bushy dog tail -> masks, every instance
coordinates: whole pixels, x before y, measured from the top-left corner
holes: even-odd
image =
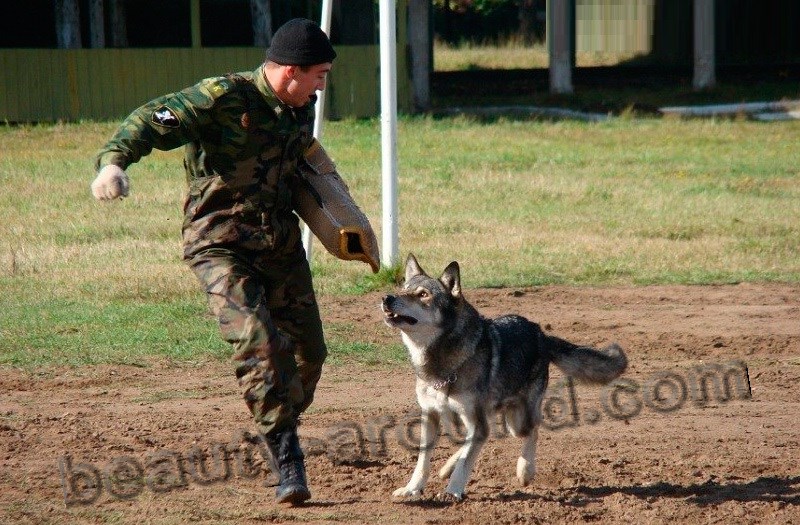
[[[626,355],[620,346],[614,343],[601,350],[577,345],[556,337],[541,333],[541,342],[551,361],[565,374],[581,381],[592,383],[605,384],[619,377],[625,370],[628,363]]]

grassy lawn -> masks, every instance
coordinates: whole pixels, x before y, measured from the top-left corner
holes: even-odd
[[[449,118],[403,117],[398,125],[400,253],[415,252],[426,267],[435,271],[454,258],[464,264],[464,286],[595,285],[674,283],[710,284],[749,281],[800,282],[800,122],[759,123],[742,119],[694,120],[623,118],[601,123],[555,122],[500,118],[485,121],[463,116]],[[184,182],[181,151],[157,152],[129,169],[133,193],[123,201],[102,204],[91,199],[92,155],[114,129],[117,123],[82,123],[0,128],[0,289],[3,293],[0,317],[0,364],[29,367],[52,364],[139,363],[149,355],[189,361],[228,354],[193,276],[181,261],[180,230]],[[360,204],[372,220],[380,239],[380,123],[377,119],[326,123],[324,141]],[[372,289],[391,289],[391,271],[374,278],[364,264],[334,260],[317,241],[312,265],[319,294],[359,294]],[[329,332],[332,353],[357,354],[384,351],[359,342],[358,330],[334,326]]]
[[[482,69],[516,69],[547,68],[549,64],[549,57],[547,48],[545,44],[537,44],[529,46],[524,46],[512,40],[504,43],[494,44],[473,44],[466,42],[460,45],[450,45],[438,39],[434,43],[434,67],[436,71],[456,71]],[[607,66],[615,66],[629,61],[646,62],[645,58],[634,53],[576,52],[576,67]]]

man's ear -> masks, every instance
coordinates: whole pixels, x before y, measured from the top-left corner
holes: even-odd
[[[406,261],[405,272],[405,281],[408,282],[412,278],[418,275],[422,275],[425,273],[419,264],[413,253],[409,253]]]
[[[451,294],[454,297],[461,297],[460,269],[458,263],[453,260],[445,269],[440,279],[440,281]]]

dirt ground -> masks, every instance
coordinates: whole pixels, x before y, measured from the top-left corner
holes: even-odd
[[[552,376],[546,427],[540,432],[537,476],[531,486],[520,487],[514,475],[519,444],[498,426],[477,463],[464,503],[442,503],[433,498],[446,484],[434,474],[457,446],[458,431],[443,436],[434,458],[434,473],[421,501],[393,502],[391,492],[407,482],[417,457],[411,446],[415,428],[414,376],[409,366],[352,364],[326,367],[315,401],[300,425],[313,497],[307,505],[295,508],[275,505],[267,468],[249,436],[253,429],[228,364],[214,362],[195,365],[152,361],[147,367],[117,366],[54,369],[38,375],[5,368],[0,374],[0,523],[459,523],[641,522],[650,523],[800,523],[800,315],[800,285],[741,285],[706,287],[650,287],[489,289],[466,291],[467,298],[489,317],[513,311],[538,321],[551,332],[579,343],[602,345],[616,340],[628,351],[630,367],[617,387],[570,386],[557,372]],[[323,297],[323,319],[362,326],[365,342],[396,343],[398,335],[381,323],[378,294],[361,297]]]

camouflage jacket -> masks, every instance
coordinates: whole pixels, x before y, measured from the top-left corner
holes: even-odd
[[[191,87],[153,100],[131,113],[108,143],[97,154],[95,165],[97,170],[110,163],[125,169],[155,149],[167,150],[185,145],[185,167],[189,191],[184,207],[183,237],[185,258],[190,258],[202,250],[217,247],[283,254],[296,250],[300,239],[298,220],[291,210],[291,187],[298,165],[311,142],[314,113],[313,103],[301,108],[292,108],[281,103],[271,89],[260,67],[254,71],[206,79]]]

